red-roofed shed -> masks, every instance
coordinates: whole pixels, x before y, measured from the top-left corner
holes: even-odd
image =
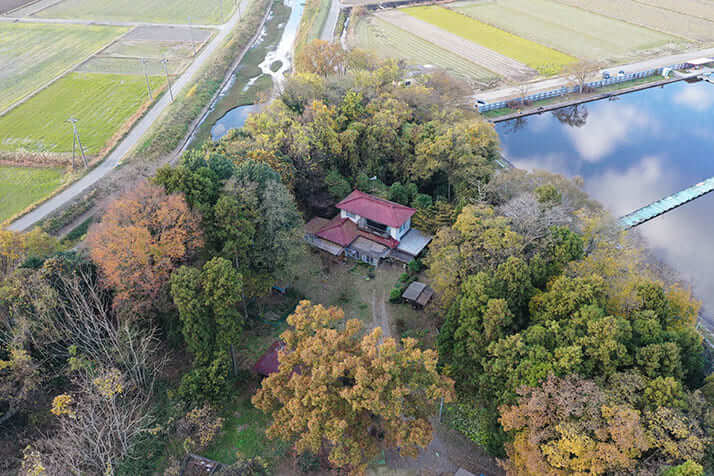
[[[284,348],[285,344],[281,341],[275,341],[263,355],[259,359],[254,366],[254,370],[258,374],[266,377],[273,373],[279,372],[279,352]]]

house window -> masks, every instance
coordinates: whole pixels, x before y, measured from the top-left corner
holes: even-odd
[[[357,215],[351,212],[347,211],[345,211],[346,216],[352,219],[357,219],[358,217]]]

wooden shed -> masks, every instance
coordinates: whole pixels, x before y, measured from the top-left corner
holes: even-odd
[[[430,287],[423,283],[419,282],[412,282],[407,288],[402,295],[402,298],[413,305],[413,306],[422,308],[426,306],[433,296],[434,292]]]

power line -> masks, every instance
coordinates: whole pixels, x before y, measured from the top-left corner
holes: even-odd
[[[151,100],[153,100],[153,96],[148,75],[147,64],[147,60],[146,58],[142,58],[141,60],[143,67],[146,83],[148,95]]]
[[[75,166],[76,145],[78,144],[80,149],[81,155],[85,168],[88,168],[88,164],[84,150],[83,146],[80,139],[77,125],[78,119],[71,117],[65,122],[71,123],[73,128],[73,145],[72,166],[74,170]]]
[[[172,86],[169,75],[167,67],[168,61],[169,60],[165,58],[161,60],[162,65],[163,64],[167,80],[168,86],[171,102],[173,102],[174,98],[172,90]]]

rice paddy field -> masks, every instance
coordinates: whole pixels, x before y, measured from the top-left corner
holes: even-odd
[[[491,2],[463,2],[451,4],[450,8],[458,12],[518,36],[583,59],[596,60],[615,59],[628,56],[641,51],[651,50],[682,41],[680,39],[664,33],[593,13],[583,9],[549,0],[500,0]],[[649,0],[664,4],[670,0]],[[712,16],[714,19],[714,3],[711,3]]]
[[[578,61],[575,57],[513,34],[477,20],[463,14],[438,6],[424,6],[403,9],[401,11],[421,20],[522,63],[546,75],[558,74],[567,65]]]
[[[40,11],[35,16],[45,18],[54,18],[85,19],[113,21],[187,24],[189,17],[194,24],[221,24],[229,19],[234,9],[234,0],[78,0],[65,0],[55,5]]]
[[[375,17],[362,17],[354,27],[352,40],[353,46],[371,50],[381,57],[403,59],[413,65],[432,65],[443,69],[463,79],[480,83],[487,83],[498,78],[496,74],[469,61],[418,36],[396,27]]]
[[[127,28],[93,26],[30,24],[20,24],[1,22],[0,27],[0,112],[75,66],[126,32]]]
[[[65,170],[60,168],[33,168],[0,166],[0,222],[5,220],[20,212],[35,202],[48,196],[64,182]]]
[[[696,41],[709,42],[714,41],[714,16],[707,17],[693,16],[694,13],[708,12],[712,2],[696,2],[692,0],[596,0],[557,0],[559,3],[574,6],[591,12],[629,22],[678,36],[682,38]],[[702,5],[695,9],[694,4]]]
[[[3,133],[0,142],[0,151],[11,152],[18,151],[62,153],[71,152],[73,139],[71,126],[66,122],[69,117],[77,117],[81,140],[88,155],[97,154],[110,140],[149,100],[143,75],[118,75],[99,73],[72,73],[62,78],[27,101],[0,118],[0,129]],[[166,80],[160,76],[154,76],[149,78],[154,91],[160,88]]]

